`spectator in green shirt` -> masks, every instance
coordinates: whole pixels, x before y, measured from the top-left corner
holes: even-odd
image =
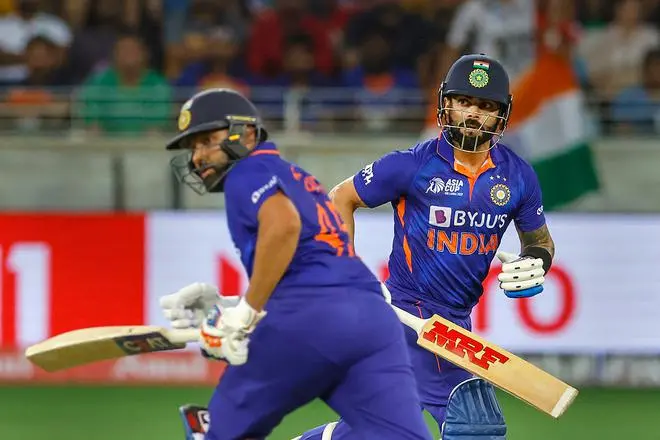
[[[119,37],[114,45],[113,63],[110,67],[93,75],[85,81],[80,91],[78,111],[78,116],[92,132],[117,135],[122,134],[130,135],[156,133],[168,129],[172,113],[172,99],[170,86],[162,75],[148,68],[147,52],[144,44],[138,36],[126,34]]]

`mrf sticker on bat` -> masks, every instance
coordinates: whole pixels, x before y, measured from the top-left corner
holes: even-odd
[[[422,335],[423,339],[429,341],[461,358],[467,358],[473,364],[487,370],[494,364],[504,364],[510,359],[506,355],[472,338],[468,335],[457,330],[452,329],[440,322],[433,322],[433,327]]]
[[[121,350],[130,355],[152,352],[172,350],[183,348],[181,344],[174,344],[169,341],[161,334],[156,332],[139,335],[130,335],[118,338],[115,339],[115,342]]]

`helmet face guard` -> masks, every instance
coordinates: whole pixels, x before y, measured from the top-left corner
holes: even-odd
[[[249,155],[247,134],[253,132],[246,129],[253,126],[255,133],[256,145],[269,139],[255,105],[235,90],[212,87],[196,94],[182,105],[178,119],[178,134],[165,145],[167,150],[185,150],[185,152],[172,158],[170,164],[177,179],[189,186],[200,195],[209,192],[222,192],[224,179],[231,168],[240,160]],[[219,148],[227,158],[227,162],[221,165],[217,163],[203,163],[197,166],[192,162],[196,145],[190,141],[198,134],[213,132],[219,130],[228,130],[228,136],[216,146],[208,146],[204,148]],[[208,169],[213,169],[215,173],[202,177]]]
[[[477,152],[486,151],[494,147],[502,138],[507,125],[511,109],[511,102],[505,103],[498,102],[500,109],[498,115],[493,115],[480,112],[468,112],[473,115],[486,116],[486,118],[481,122],[465,117],[469,113],[465,110],[451,107],[451,104],[446,105],[445,101],[451,102],[451,98],[456,94],[446,94],[441,90],[438,101],[438,107],[437,122],[441,130],[443,137],[456,149],[467,152]],[[463,132],[466,128],[474,130],[478,133],[473,136],[467,136]],[[478,147],[486,142],[490,142],[487,149],[478,150]],[[450,111],[461,116],[456,120],[452,120],[450,116]],[[476,96],[464,95],[470,97]]]
[[[247,126],[254,126],[256,130],[256,137],[257,143],[265,139],[265,133],[258,123],[257,118],[248,116],[236,116],[228,115],[225,123],[218,123],[211,129],[196,131],[180,139],[177,144],[177,149],[185,149],[186,151],[175,156],[170,161],[170,165],[177,179],[188,186],[200,195],[216,192],[222,192],[224,187],[224,181],[228,173],[238,161],[248,156],[251,151],[246,147],[247,139]],[[222,166],[202,163],[200,167],[196,167],[192,160],[195,146],[190,142],[193,135],[222,129],[228,129],[228,135],[222,142],[217,145],[228,157],[228,162]],[[214,173],[206,177],[201,177],[207,169],[214,169]]]
[[[503,66],[496,60],[483,54],[473,54],[460,57],[450,68],[443,83],[438,91],[437,122],[442,130],[442,134],[453,147],[459,150],[469,152],[486,151],[494,146],[500,141],[507,126],[512,106],[512,97],[509,92],[510,88],[508,75]],[[459,95],[484,101],[493,101],[499,105],[499,111],[497,115],[488,114],[481,112],[469,112],[470,115],[480,115],[481,122],[468,117],[468,111],[451,107],[451,98]],[[466,129],[472,130],[475,134],[469,136],[465,133]],[[489,145],[486,149],[478,150],[479,146],[485,144]],[[451,115],[459,115],[458,119],[452,120]]]

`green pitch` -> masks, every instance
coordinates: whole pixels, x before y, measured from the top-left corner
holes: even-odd
[[[200,388],[111,387],[58,386],[10,387],[0,387],[0,438],[10,440],[86,440],[92,438],[96,440],[183,440],[182,427],[176,408],[183,403],[206,404],[211,390]],[[660,390],[583,389],[573,405],[561,419],[555,420],[508,396],[499,393],[509,428],[508,440],[618,440],[623,439],[660,440],[660,430],[657,419],[660,407]],[[334,414],[322,402],[315,402],[286,418],[269,439],[276,440],[289,440],[307,429],[334,419]],[[438,430],[433,426],[433,433],[438,437]]]

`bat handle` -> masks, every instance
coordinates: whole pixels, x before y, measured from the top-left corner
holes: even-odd
[[[391,305],[397,315],[402,323],[411,328],[418,334],[421,334],[424,326],[426,322],[426,320],[417,317],[403,310],[396,306]]]
[[[198,341],[200,336],[200,330],[196,328],[189,329],[173,329],[169,330],[169,335],[170,340],[174,343],[181,344],[185,344]]]

